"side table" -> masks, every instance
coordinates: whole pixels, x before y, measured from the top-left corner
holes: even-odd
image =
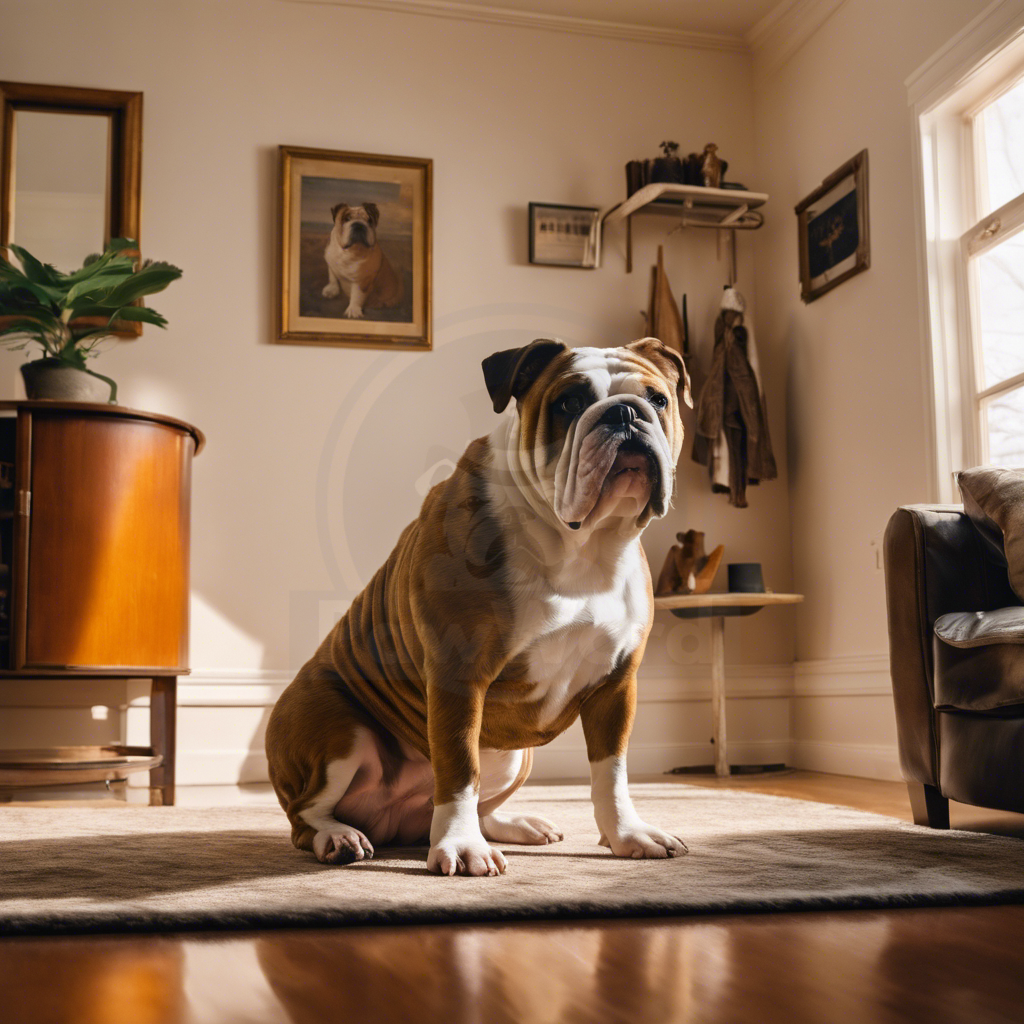
[[[710,618],[712,645],[712,731],[715,748],[715,774],[721,778],[731,773],[726,752],[725,659],[724,644],[724,621],[726,617],[751,615],[768,606],[802,603],[803,594],[761,593],[721,593],[674,595],[655,597],[654,601],[656,610],[666,610],[681,618]]]
[[[167,416],[103,404],[37,400],[0,403],[0,683],[30,688],[41,680],[151,679],[150,747],[96,746],[0,750],[0,789],[120,779],[135,771],[150,771],[150,803],[173,804],[175,797],[175,723],[177,678],[188,673],[191,468],[205,438],[195,426]]]

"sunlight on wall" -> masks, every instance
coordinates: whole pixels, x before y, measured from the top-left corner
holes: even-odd
[[[190,602],[190,649],[204,651],[203,668],[259,669],[263,664],[264,644],[239,628],[198,594],[193,591]]]

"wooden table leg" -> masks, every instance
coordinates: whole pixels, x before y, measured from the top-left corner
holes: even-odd
[[[715,774],[720,777],[729,776],[730,772],[726,749],[725,655],[724,650],[724,616],[711,616],[712,659],[712,726],[715,752]]]
[[[150,741],[155,753],[163,754],[163,765],[150,771],[150,806],[173,805],[175,801],[176,715],[176,677],[155,677],[152,682],[150,709]]]

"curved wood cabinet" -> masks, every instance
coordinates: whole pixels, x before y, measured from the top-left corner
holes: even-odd
[[[111,406],[47,401],[0,402],[0,593],[0,658],[0,674],[19,677],[118,676],[154,678],[154,747],[164,746],[155,802],[173,802],[173,729],[174,679],[188,670],[189,544],[191,461],[204,442],[201,432],[180,420]]]

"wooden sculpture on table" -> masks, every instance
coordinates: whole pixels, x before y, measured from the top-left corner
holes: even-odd
[[[724,545],[717,546],[709,555],[705,554],[704,543],[704,533],[692,529],[684,533],[677,533],[678,544],[670,548],[659,576],[655,592],[657,596],[676,594],[704,594],[710,590],[724,555]]]

